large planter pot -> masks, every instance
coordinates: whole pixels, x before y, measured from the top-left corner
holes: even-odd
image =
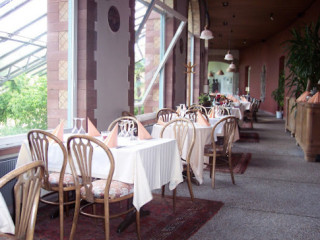
[[[285,126],[286,130],[290,131],[291,132],[291,136],[294,137],[295,133],[296,119],[296,110],[295,106],[293,109],[293,107],[295,104],[296,99],[292,97],[287,97],[286,100],[286,105],[285,103],[286,109],[286,121]]]
[[[305,160],[310,161],[315,161],[318,154],[320,154],[320,126],[319,122],[320,116],[320,103],[315,104],[311,103],[302,102],[297,104],[296,125],[295,136],[297,143],[301,147],[304,152]]]
[[[276,111],[276,118],[278,119],[282,119],[283,117],[282,111]]]

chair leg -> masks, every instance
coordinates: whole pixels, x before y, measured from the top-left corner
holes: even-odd
[[[138,211],[136,211],[136,226],[137,236],[139,240],[141,239],[140,230],[140,212]]]
[[[72,226],[70,235],[69,240],[73,240],[75,236],[77,224],[78,219],[79,215],[80,207],[80,192],[78,191],[76,191],[75,198],[76,199],[75,204],[74,216]]]
[[[109,202],[106,204],[104,204],[104,221],[105,235],[105,239],[108,240],[110,237],[110,224],[109,209]],[[94,203],[93,205],[95,205]]]
[[[191,176],[189,168],[187,171],[187,181],[190,194],[191,200],[194,201],[194,197],[191,183]]]
[[[173,191],[173,211],[175,214],[176,210],[176,187]]]
[[[212,188],[216,187],[215,186],[215,169],[216,161],[216,157],[213,157],[212,161],[211,172],[211,180]]]
[[[229,161],[229,168],[231,176],[232,183],[235,184],[234,176],[233,172],[232,159],[231,154],[229,154],[228,159],[229,157],[228,163]]]
[[[165,185],[163,185],[162,188],[162,195],[161,193],[162,197],[164,197],[165,189]]]
[[[59,192],[59,212],[60,228],[60,240],[63,240],[64,238],[64,228],[63,224],[64,218],[64,192]]]

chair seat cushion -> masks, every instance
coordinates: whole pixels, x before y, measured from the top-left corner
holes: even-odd
[[[58,187],[59,183],[60,173],[58,172],[53,172],[49,173],[49,178],[48,180],[51,186],[54,187]],[[64,187],[73,186],[75,185],[74,179],[72,174],[65,173],[67,174],[64,175],[63,184]]]
[[[134,188],[134,184],[130,184],[114,180],[114,181],[111,182],[109,193],[109,197],[110,199],[114,199],[125,196],[129,194],[133,193]],[[106,185],[106,180],[101,179],[92,182],[92,192],[95,198],[104,198],[104,193]],[[80,190],[81,195],[85,197],[85,187],[82,187]]]
[[[212,144],[209,144],[205,145],[204,149],[204,153],[207,154],[213,154],[213,149]],[[221,145],[216,145],[216,153],[222,153],[223,149],[223,146]]]

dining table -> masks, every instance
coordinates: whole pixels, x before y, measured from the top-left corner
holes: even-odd
[[[1,193],[0,194],[0,232],[5,233],[15,234],[15,227],[11,216],[5,201]]]
[[[169,183],[169,189],[172,190],[176,188],[179,183],[183,182],[182,169],[183,169],[176,140],[172,139],[153,139],[141,140],[137,139],[133,140],[118,137],[118,146],[110,149],[115,161],[115,168],[113,176],[113,180],[121,181],[130,184],[134,184],[134,189],[133,204],[138,211],[145,204],[152,200],[152,190],[161,188],[165,184]],[[93,155],[92,176],[98,178],[106,178],[109,167],[108,162],[102,148],[97,148]],[[49,161],[48,165],[49,171],[60,171],[62,162],[62,152],[59,148],[58,144],[50,142],[48,154]],[[31,161],[31,156],[27,140],[24,141],[20,150],[17,162],[17,167],[22,165]],[[65,172],[72,173],[68,164]],[[66,133],[64,136],[64,143],[66,143],[68,136]]]
[[[195,143],[191,155],[190,160],[190,164],[194,175],[199,184],[203,184],[203,169],[205,168],[205,164],[209,161],[208,157],[204,157],[204,149],[206,145],[211,143],[211,134],[212,130],[216,123],[222,119],[228,116],[222,116],[215,118],[209,118],[210,126],[204,126],[198,123],[193,123],[195,128],[196,134]],[[151,136],[154,138],[159,138],[163,125],[159,124],[153,124]],[[185,159],[187,154],[187,148],[188,144],[191,140],[191,131],[190,129],[186,137],[185,144],[182,150],[182,155],[181,157]],[[214,140],[217,141],[218,137],[224,135],[223,130],[223,124],[219,124],[216,128],[214,135]],[[163,137],[168,138],[174,138],[174,132],[172,128],[164,132]],[[234,140],[234,142],[239,140],[239,132],[237,128]]]

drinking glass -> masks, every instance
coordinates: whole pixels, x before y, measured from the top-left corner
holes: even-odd
[[[74,118],[74,126],[71,133],[74,134],[78,133],[78,132],[77,124],[78,118]]]
[[[119,125],[120,129],[120,133],[117,135],[120,137],[124,137],[125,134],[124,129],[124,122],[122,121],[120,121]]]
[[[84,122],[85,118],[79,118],[80,122],[80,128],[78,132],[78,134],[85,134],[86,132],[84,128],[83,127],[83,120]]]

